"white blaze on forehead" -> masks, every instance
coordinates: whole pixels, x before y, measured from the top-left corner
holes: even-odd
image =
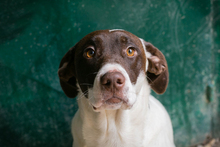
[[[145,54],[146,58],[147,58],[146,60],[146,72],[148,69],[148,60],[147,59],[150,58],[152,56],[151,53],[147,52],[146,47],[144,44],[144,40],[140,38],[139,38],[142,44]]]
[[[114,63],[108,63],[104,65],[100,70],[97,75],[97,76],[101,76],[107,73],[107,72],[116,71],[120,72],[125,76],[126,80],[130,80],[129,76],[126,71],[120,64]]]
[[[125,31],[122,29],[111,29],[113,30],[109,30],[109,32],[118,31]]]

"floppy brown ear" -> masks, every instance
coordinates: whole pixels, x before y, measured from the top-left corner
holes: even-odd
[[[75,71],[74,63],[75,47],[72,47],[64,56],[61,61],[59,66],[58,75],[60,80],[60,84],[64,92],[68,97],[72,98],[76,97],[78,92],[77,89],[78,89],[76,85]]]
[[[149,53],[150,53],[149,57],[147,57],[148,62],[147,77],[149,83],[151,87],[156,93],[161,94],[165,92],[168,84],[169,78],[169,76],[167,62],[164,56],[160,50],[155,47],[150,43],[143,41],[144,43],[145,48],[148,54]]]

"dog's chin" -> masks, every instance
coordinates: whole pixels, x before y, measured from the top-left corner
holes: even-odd
[[[93,111],[98,112],[105,110],[116,110],[120,109],[124,110],[131,109],[132,107],[132,105],[131,105],[127,102],[120,98],[118,98],[112,97],[114,98],[109,98],[109,99],[103,102],[101,102],[98,104],[91,104],[91,105],[93,109]]]

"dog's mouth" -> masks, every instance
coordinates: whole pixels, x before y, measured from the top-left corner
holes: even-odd
[[[108,106],[112,108],[115,107],[122,105],[124,103],[126,103],[126,101],[122,98],[114,96],[107,99],[108,100],[103,101],[103,104],[102,105]],[[94,107],[96,106],[92,105],[94,110],[98,110],[100,108],[98,107]]]
[[[109,105],[113,104],[117,104],[123,102],[123,100],[121,98],[117,97],[112,97],[108,99],[104,102],[107,104],[111,104]]]

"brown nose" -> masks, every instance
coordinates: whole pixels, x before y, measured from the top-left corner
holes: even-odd
[[[114,90],[112,89],[120,90],[122,89],[125,83],[125,77],[119,72],[109,72],[105,74],[101,77],[101,83],[102,87],[106,89],[107,90]]]

